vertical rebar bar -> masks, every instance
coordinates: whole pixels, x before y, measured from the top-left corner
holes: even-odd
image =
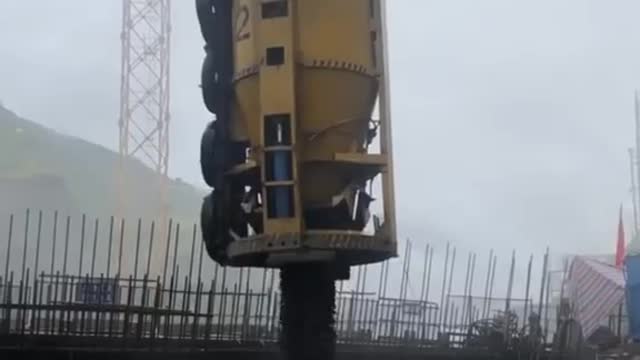
[[[429,301],[430,290],[431,282],[432,269],[434,252],[435,248],[431,247],[429,253],[429,260],[427,278],[427,282],[425,296],[425,301]]]
[[[99,218],[96,218],[94,224],[94,235],[93,248],[92,255],[91,270],[90,277],[93,279],[95,275],[95,265],[97,250],[98,242],[99,220]]]
[[[28,293],[30,274],[30,269],[26,268],[26,277],[20,281],[20,294],[18,303],[20,306],[19,311],[18,309],[19,317],[17,323],[19,326],[19,331],[22,336],[24,336],[25,328],[25,323],[26,313],[27,307],[22,305],[28,302]]]
[[[410,327],[411,317],[407,322],[407,316],[411,315],[406,311],[404,311],[404,306],[406,306],[408,298],[408,289],[410,285],[410,273],[412,257],[413,251],[412,252],[413,244],[410,240],[409,245],[409,251],[405,270],[406,274],[405,281],[404,293],[402,297],[402,302],[403,310],[401,313],[401,322],[402,326],[406,328],[405,323]]]
[[[250,320],[248,312],[250,310],[248,307],[252,298],[251,293],[250,285],[251,273],[251,268],[248,268],[247,271],[246,285],[245,292],[243,312],[243,316],[242,321],[243,321],[243,325],[241,329],[243,339],[246,339],[245,334],[249,325]]]
[[[7,319],[6,327],[6,331],[10,331],[11,324],[10,320],[12,317],[12,307],[9,306],[13,303],[13,299],[14,277],[14,271],[10,271],[8,281],[5,297],[4,303],[8,306],[5,311],[5,315],[4,318]]]
[[[547,274],[548,260],[549,254],[549,250],[547,247],[547,249],[544,256],[542,274],[542,278],[540,290],[539,301],[538,312],[538,316],[541,320],[542,318],[542,314],[545,289],[546,288]]]
[[[424,300],[425,302],[425,313],[423,317],[423,333],[422,335],[425,340],[429,338],[429,332],[430,328],[428,322],[431,322],[431,310],[429,310],[429,300],[431,280],[432,269],[434,249],[432,246],[429,250],[428,257],[427,281]],[[427,317],[427,311],[428,313],[428,320]]]
[[[57,242],[57,235],[58,215],[58,211],[54,211],[53,227],[52,242],[51,255],[50,268],[50,272],[49,272],[51,276],[53,275],[55,267],[56,252]]]
[[[511,314],[511,301],[512,293],[516,262],[516,254],[515,249],[512,254],[511,264],[509,276],[508,285],[505,304],[505,320],[504,324],[505,344],[509,344],[511,337]]]
[[[447,280],[448,269],[449,265],[448,263],[449,261],[450,245],[451,244],[447,243],[445,259],[444,268],[444,273],[442,285],[441,295],[441,299],[439,309],[438,321],[440,330],[442,330],[442,323],[444,318],[445,300],[445,296]]]
[[[177,305],[177,301],[179,290],[179,276],[180,270],[179,265],[176,265],[174,274],[172,274],[172,285],[169,298],[169,308],[172,312]],[[174,316],[170,314],[168,321],[168,336],[170,339],[173,332],[173,326]]]
[[[127,338],[129,334],[129,326],[130,310],[133,304],[133,292],[131,292],[135,289],[134,280],[132,276],[133,275],[129,275],[128,282],[128,286],[127,301],[125,306],[124,315],[123,327],[122,334],[122,338],[123,340]]]
[[[523,317],[523,328],[526,329],[528,318],[529,304],[530,290],[532,270],[533,260],[533,254],[531,254],[530,257],[527,270],[527,275],[525,291],[525,301]]]
[[[338,333],[340,337],[344,331],[345,323],[344,325],[345,312],[346,314],[345,307],[345,302],[346,298],[344,296],[344,286],[345,282],[343,279],[339,284],[339,288],[338,293],[340,294],[338,298]]]
[[[98,311],[96,312],[95,313],[95,321],[94,336],[97,338],[100,334],[103,329],[103,325],[101,317],[102,313],[102,311]],[[104,273],[101,273],[99,278],[99,282],[100,286],[99,295],[100,303],[103,303],[102,302],[105,297],[105,291],[104,286],[105,282]],[[150,333],[153,334],[154,330],[153,326]]]
[[[186,322],[185,324],[186,319],[185,315],[189,310],[189,302],[191,290],[191,286],[189,276],[185,275],[183,286],[183,294],[181,304],[181,310],[179,326],[179,339],[182,339],[184,337],[184,333]]]
[[[214,300],[215,302],[215,291],[216,285],[215,280],[212,280],[210,286],[210,290],[208,294],[207,311],[207,315],[205,323],[205,340],[209,340],[211,338],[211,334],[212,320],[214,316],[213,312],[215,307]],[[219,331],[218,334],[219,336]]]
[[[79,333],[84,336],[85,322],[85,315],[86,313],[84,309],[81,311],[80,318],[80,328]],[[85,294],[80,294],[84,297],[82,297],[82,303],[87,303],[92,300],[90,300],[90,296],[88,292],[85,292]],[[89,278],[89,274],[85,274],[84,280],[85,282],[85,287],[91,286],[90,285]],[[78,282],[82,281],[79,277]]]
[[[226,298],[224,293],[226,288],[227,267],[223,267],[222,281],[221,286],[221,296],[222,298],[220,302],[219,315],[218,328],[217,330],[218,340],[220,340],[224,330],[224,326],[226,309]]]
[[[36,253],[35,257],[34,274],[34,278],[36,281],[38,276],[39,270],[40,249],[41,241],[42,219],[43,212],[40,210],[38,214],[37,232],[36,237]],[[35,293],[35,288],[34,291]]]
[[[452,304],[452,312],[453,314],[452,319],[452,323],[450,327],[451,331],[455,333],[457,332],[459,323],[459,313],[460,307],[456,304]]]
[[[266,291],[267,275],[267,269],[262,269],[263,274],[262,279],[262,285],[259,300],[257,312],[258,312],[257,321],[257,327],[258,331],[257,335],[260,339],[262,335],[263,317],[263,310]]]
[[[231,340],[235,340],[235,333],[237,322],[237,313],[236,315],[237,303],[238,299],[237,297],[239,290],[238,284],[237,282],[233,285],[231,304],[231,314],[229,334],[228,335]]]
[[[145,274],[150,275],[151,267],[151,261],[153,254],[153,248],[155,233],[155,221],[152,221],[151,223],[149,239],[149,244],[147,258],[147,264]]]
[[[488,292],[488,297],[489,301],[486,310],[485,318],[489,317],[490,315],[493,299],[493,292],[494,286],[495,276],[497,261],[497,255],[494,254],[493,258],[493,262],[491,272],[490,282]]]
[[[373,336],[379,336],[380,326],[379,316],[380,317],[379,311],[380,299],[382,296],[382,289],[384,277],[385,268],[389,261],[384,261],[379,264],[380,268],[380,274],[378,286],[378,290],[376,294],[375,304],[376,302],[374,319],[375,323],[373,325],[374,329],[373,332]]]
[[[35,316],[36,320],[36,327],[35,325],[36,331],[35,329],[36,334],[40,334],[41,312],[41,305],[43,305],[43,299],[45,272],[43,271],[41,272],[40,283],[40,288],[37,305],[38,305],[37,311]]]
[[[167,308],[170,312],[173,308],[173,296],[175,281],[175,274],[171,274],[169,280],[168,297],[168,301]],[[171,314],[167,313],[164,317],[164,339],[168,339],[169,337],[171,322]]]
[[[364,318],[366,314],[363,303],[364,305],[366,302],[366,289],[367,279],[368,269],[368,265],[364,266],[363,274],[362,285],[360,293],[361,293],[360,300],[360,313],[359,315],[361,324],[360,325],[361,329],[364,325],[366,325]]]
[[[481,316],[484,318],[485,316],[485,310],[487,306],[488,296],[489,285],[491,274],[492,267],[493,263],[493,249],[491,249],[489,253],[489,262],[488,264],[486,277],[484,291],[483,295],[482,312]]]
[[[454,246],[453,250],[451,262],[451,266],[449,274],[449,280],[447,294],[447,306],[449,306],[452,289],[453,281],[453,275],[455,270],[456,258],[457,248],[455,247]],[[446,318],[448,312],[446,308],[445,315],[445,323],[448,323],[449,319]]]
[[[426,284],[426,279],[428,263],[429,251],[429,244],[426,244],[423,264],[423,268],[421,284],[421,290],[420,301],[424,301]]]
[[[178,222],[176,225],[174,253],[172,269],[172,270],[175,275],[177,265],[178,251],[179,242],[180,236],[180,225]]]
[[[384,275],[385,267],[388,262],[389,261],[384,261],[379,264],[380,266],[380,274],[378,286],[377,296],[380,297],[382,294],[382,290]]]
[[[407,256],[409,250],[410,244],[410,240],[407,240],[402,259],[401,268],[400,288],[399,293],[399,298],[401,299],[404,293],[404,289],[406,272],[405,270],[406,266]]]
[[[26,209],[26,213],[25,221],[24,234],[23,255],[22,262],[21,282],[25,280],[26,260],[27,255],[28,239],[29,222],[30,218],[30,209]]]
[[[476,266],[476,262],[477,254],[473,253],[472,263],[471,270],[469,285],[467,292],[468,296],[468,302],[466,308],[467,314],[463,314],[465,317],[462,325],[466,327],[471,324],[471,308],[473,304],[473,288]]]
[[[141,238],[141,233],[142,219],[140,218],[139,217],[137,225],[136,246],[135,251],[133,275],[134,281],[137,281],[138,277],[139,254]],[[135,292],[134,295],[135,297]]]
[[[411,251],[413,247],[413,244],[410,239],[407,239],[407,244],[404,261],[402,263],[402,268],[403,280],[401,284],[400,291],[400,312],[398,321],[398,325],[400,326],[401,335],[404,328],[404,324],[406,316],[407,315],[404,309],[407,299],[407,289],[409,285],[409,268],[411,265]]]
[[[15,215],[11,214],[9,219],[8,240],[5,261],[5,271],[4,275],[5,281],[7,281],[9,277],[10,262],[11,256],[11,249],[13,234],[13,230],[14,216]]]
[[[84,249],[85,235],[86,219],[86,215],[84,214],[82,215],[81,226],[81,232],[80,247],[80,251],[78,261],[78,277],[79,279],[82,275],[82,269],[83,261]]]
[[[465,318],[464,313],[465,315],[467,300],[468,293],[467,293],[469,285],[471,266],[472,252],[469,252],[467,261],[467,265],[465,279],[463,295],[463,302],[461,310],[462,318],[463,319]]]
[[[29,315],[30,321],[30,334],[33,335],[35,331],[35,321],[36,317],[34,313],[34,311],[38,306],[37,302],[38,296],[38,282],[39,284],[38,277],[38,273],[34,272],[34,283],[33,288],[32,301],[30,309],[30,317]],[[24,303],[28,305],[28,300]]]
[[[55,281],[53,299],[53,303],[56,304],[58,303],[59,286],[60,276],[60,272],[56,270]],[[57,309],[52,312],[52,317],[50,325],[50,334],[54,334],[55,332],[56,324],[56,320],[58,313]],[[62,313],[61,311],[59,314],[61,315]]]
[[[549,248],[547,248],[544,257],[543,261],[542,276],[540,290],[539,298],[538,311],[539,327],[543,323],[541,323],[543,315],[542,310],[543,312],[543,304],[546,285],[547,282],[549,253]],[[541,342],[537,341],[535,345],[536,349],[535,350],[535,354],[534,359],[539,360],[542,350],[541,348],[544,344]]]
[[[545,298],[546,296],[545,303],[544,326],[543,339],[543,343],[547,343],[546,342],[548,338],[549,318],[549,306],[551,286],[550,287],[551,281],[550,277],[551,273],[549,272],[548,271],[547,278],[546,291]],[[620,326],[621,322],[619,317],[618,322],[618,326]],[[622,307],[622,303],[620,306]]]
[[[108,241],[107,259],[106,268],[106,278],[109,279],[110,277],[111,263],[113,240],[114,218],[112,215],[110,218]]]
[[[402,269],[403,274],[401,286],[400,297],[401,299],[405,300],[407,295],[407,288],[409,284],[409,269],[411,260],[412,250],[412,243],[409,238],[407,242],[407,247],[405,252],[405,256]]]
[[[387,295],[388,282],[389,274],[390,261],[388,260],[387,259],[387,264],[385,268],[384,281],[382,297],[385,298]]]
[[[350,295],[349,308],[347,322],[347,336],[349,339],[353,336],[353,332],[354,322],[355,321],[354,316],[355,307],[358,305],[356,304],[357,298],[357,292],[359,289],[361,278],[361,267],[357,268],[356,284],[355,289],[350,285]]]
[[[271,313],[272,303],[275,291],[274,292],[275,276],[275,270],[271,269],[270,272],[270,283],[266,309],[267,314],[266,315],[266,331],[270,339],[271,336],[271,324],[272,320]]]
[[[191,332],[191,340],[195,340],[198,335],[198,329],[200,324],[201,310],[201,301],[204,294],[203,292],[204,288],[203,289],[204,284],[198,280],[196,288],[194,308],[193,314],[193,318]]]
[[[203,264],[204,246],[204,241],[200,240],[199,254],[198,273],[198,281],[201,281],[202,277]],[[217,272],[217,268],[215,271]],[[215,276],[214,279],[215,281]]]
[[[120,222],[120,232],[119,251],[117,271],[117,273],[116,274],[118,278],[122,277],[122,263],[123,257],[124,239],[124,235],[126,223],[124,218],[122,218]]]
[[[163,270],[162,283],[166,285],[166,279],[168,266],[168,262],[170,250],[170,247],[172,231],[173,220],[169,218],[169,220],[166,243],[165,254]]]
[[[197,227],[194,223],[193,227],[192,236],[192,241],[190,255],[189,272],[188,279],[189,277],[189,281],[190,285],[192,281],[193,269],[194,265],[195,249]]]

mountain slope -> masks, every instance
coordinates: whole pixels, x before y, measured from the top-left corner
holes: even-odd
[[[60,134],[30,121],[21,118],[12,112],[0,106],[0,179],[17,182],[37,178],[55,178],[62,181],[69,194],[72,207],[79,211],[98,216],[113,215],[116,209],[118,196],[116,184],[118,180],[116,171],[119,164],[119,154],[105,148],[80,139]],[[137,160],[131,160],[126,162],[128,207],[127,216],[153,218],[157,212],[158,189],[154,182],[155,177],[153,172]],[[180,181],[170,180],[169,189],[169,197],[170,215],[180,221],[191,223],[195,221],[204,191]],[[9,204],[17,209],[21,209],[21,204]],[[49,209],[57,204],[43,204]]]

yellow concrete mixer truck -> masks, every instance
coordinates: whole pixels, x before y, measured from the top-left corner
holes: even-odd
[[[201,168],[204,179],[213,190],[203,201],[201,216],[202,237],[210,257],[223,266],[280,269],[281,312],[281,346],[287,359],[332,359],[335,351],[335,281],[348,279],[351,267],[384,261],[396,255],[392,142],[387,63],[384,0],[195,0],[206,52],[201,81],[204,104],[216,118],[205,128],[201,144]]]

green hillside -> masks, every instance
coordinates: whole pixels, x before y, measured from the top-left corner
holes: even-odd
[[[118,154],[110,150],[83,140],[60,134],[30,121],[21,118],[0,105],[0,178],[13,180],[28,179],[43,176],[61,178],[69,192],[73,206],[76,210],[99,216],[114,214],[117,203],[117,178]],[[152,171],[140,162],[132,160],[126,164],[128,177],[128,216],[141,217],[153,217],[157,206],[158,191],[153,182],[155,177]],[[202,197],[205,191],[180,181],[171,180],[169,193],[170,213],[177,220],[190,223],[196,220]]]

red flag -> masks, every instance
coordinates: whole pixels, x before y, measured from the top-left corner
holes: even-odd
[[[623,222],[623,210],[621,205],[620,210],[617,241],[616,251],[615,266],[621,269],[624,263],[625,251],[624,229]]]

